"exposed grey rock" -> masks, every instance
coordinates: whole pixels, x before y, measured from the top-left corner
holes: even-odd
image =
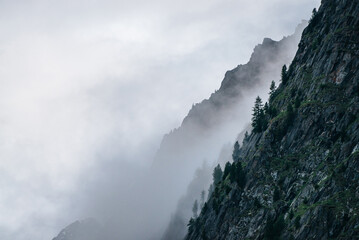
[[[359,129],[359,2],[350,0],[323,0],[320,9],[312,18],[301,39],[298,51],[288,71],[288,81],[286,85],[281,85],[269,103],[278,110],[278,115],[274,117],[267,116],[269,121],[268,129],[261,133],[252,133],[240,150],[240,158],[245,169],[247,182],[243,189],[225,179],[216,187],[215,192],[208,202],[208,208],[203,210],[191,227],[185,239],[191,240],[208,239],[294,239],[298,240],[315,239],[359,239],[359,155],[358,151]],[[287,105],[294,105],[296,98],[301,103],[294,110],[293,121],[288,121]],[[274,189],[278,189],[281,198],[275,202],[273,198]],[[283,224],[275,228],[282,216],[286,216]]]
[[[180,179],[182,171],[181,170],[185,164],[186,154],[191,154],[188,158],[195,162],[195,151],[202,152],[206,151],[198,145],[200,144],[206,148],[213,148],[213,144],[207,144],[212,137],[217,142],[217,138],[221,139],[221,134],[228,135],[221,132],[221,125],[225,125],[231,122],[239,121],[242,116],[237,111],[237,106],[245,104],[243,100],[246,91],[256,88],[261,85],[269,86],[273,79],[266,76],[274,76],[279,77],[281,67],[285,64],[289,64],[293,58],[295,53],[295,49],[299,42],[301,33],[308,22],[304,21],[297,28],[294,34],[279,41],[275,41],[269,38],[265,38],[262,43],[256,46],[248,63],[243,65],[240,65],[226,73],[219,89],[201,103],[195,104],[184,119],[180,127],[164,137],[163,141],[156,157],[155,168],[164,162],[172,161],[177,162],[178,166],[175,173]],[[172,217],[169,225],[162,239],[169,240],[183,239],[185,235],[187,226],[186,225],[190,217],[189,211],[185,211],[179,208]],[[185,199],[192,199],[195,197],[187,194]],[[183,205],[183,199],[180,199],[180,205]]]

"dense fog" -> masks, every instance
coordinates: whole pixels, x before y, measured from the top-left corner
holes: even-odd
[[[0,182],[1,186],[0,205],[0,240],[52,239],[66,226],[77,220],[93,218],[102,237],[132,240],[160,239],[168,229],[169,224],[176,214],[182,214],[185,221],[192,212],[185,209],[202,190],[207,190],[211,179],[211,172],[216,163],[225,161],[239,133],[248,126],[255,97],[259,95],[266,99],[271,80],[279,81],[281,61],[289,62],[285,59],[269,63],[257,83],[247,88],[231,106],[220,112],[224,115],[212,126],[188,125],[183,121],[192,105],[208,98],[220,85],[226,71],[248,62],[254,47],[268,37],[277,40],[292,33],[301,20],[310,18],[311,10],[319,5],[319,0],[261,0],[254,2],[246,0],[177,1],[173,2],[160,0],[150,1],[47,1],[43,0],[25,1],[5,1],[0,1],[0,106]],[[294,56],[296,45],[291,45],[284,51]],[[182,125],[186,130],[175,130],[163,140],[163,136]]]

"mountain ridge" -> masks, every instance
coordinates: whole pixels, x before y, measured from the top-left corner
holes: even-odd
[[[274,75],[279,76],[278,67],[288,63],[293,59],[294,52],[288,52],[288,49],[293,49],[298,45],[300,36],[307,22],[303,21],[297,28],[294,34],[277,41],[268,38],[264,38],[263,42],[255,46],[254,50],[248,63],[239,65],[234,69],[227,71],[219,89],[215,92],[207,99],[203,100],[201,103],[195,104],[183,121],[180,127],[164,137],[159,152],[167,143],[169,137],[171,142],[175,138],[175,142],[168,151],[173,151],[173,147],[178,148],[177,142],[188,142],[190,144],[174,151],[178,153],[184,151],[188,148],[192,148],[193,128],[200,137],[198,141],[211,134],[207,129],[215,128],[218,123],[224,121],[220,117],[214,122],[210,122],[213,116],[227,115],[234,111],[233,106],[239,103],[243,105],[240,101],[244,96],[244,91],[255,88],[262,84],[271,84],[269,79],[264,79],[262,74]],[[97,238],[110,239],[104,227],[91,221],[82,220],[75,222],[64,228],[54,240],[82,240],[82,236],[87,236],[87,230],[89,225],[91,225],[89,232],[93,231],[97,232],[90,237],[96,236]],[[181,239],[185,236],[186,230],[186,222],[190,216],[184,214],[185,218],[174,218],[172,219],[177,225],[174,232],[170,225],[163,238],[172,240],[177,239]],[[158,164],[168,166],[167,161],[174,161],[165,154],[163,161],[159,161],[157,156],[154,168],[158,168]],[[175,167],[176,178],[181,177],[179,169]],[[275,62],[275,66],[269,66],[268,59],[272,59]],[[173,186],[167,176],[160,178],[169,181],[169,187]],[[185,136],[176,137],[185,128]],[[182,164],[181,158],[176,158],[177,166]],[[228,139],[225,137],[226,141],[222,143],[227,143]],[[173,191],[178,191],[174,187]],[[173,214],[178,214],[178,211]]]
[[[202,210],[199,217],[190,221],[187,240],[211,239],[294,239],[298,240],[311,239],[359,239],[359,204],[358,200],[359,180],[359,60],[359,5],[358,1],[340,0],[324,0],[318,11],[313,11],[313,16],[304,32],[296,55],[288,70],[282,76],[282,83],[269,99],[268,107],[265,111],[266,126],[263,131],[252,132],[239,149],[233,149],[234,162],[229,164],[220,183],[215,188],[214,192]],[[245,181],[240,177],[245,173]]]
[[[211,128],[226,121],[228,115],[233,118],[238,116],[233,116],[234,108],[243,98],[245,93],[250,90],[254,89],[260,85],[266,84],[269,86],[272,79],[267,79],[263,74],[279,76],[280,72],[278,66],[282,67],[285,64],[289,64],[293,57],[298,44],[301,34],[308,22],[303,20],[297,27],[293,35],[288,36],[278,41],[273,40],[269,38],[265,38],[261,44],[256,45],[248,63],[239,65],[235,68],[226,72],[223,80],[221,81],[220,88],[211,94],[209,98],[193,105],[179,127],[174,129],[163,137],[160,147],[155,158],[155,164],[163,158],[162,155],[166,155],[166,152],[177,150],[170,146],[172,144],[177,146],[176,142],[186,142],[188,146],[194,144],[192,131],[199,135],[199,139],[202,135],[209,136]],[[271,61],[276,66],[271,66]],[[168,160],[165,156],[163,160]]]
[[[164,137],[159,152],[163,151],[166,142],[175,139],[173,144],[168,151],[178,153],[185,151],[188,146],[191,150],[193,142],[193,131],[200,136],[196,141],[200,141],[210,135],[210,129],[215,128],[219,123],[226,124],[227,119],[223,119],[220,115],[227,116],[233,112],[233,107],[237,104],[246,104],[239,101],[245,97],[244,92],[257,87],[263,84],[269,85],[271,79],[263,77],[267,74],[272,75],[279,76],[279,72],[278,67],[288,63],[292,60],[294,53],[287,50],[292,49],[298,45],[299,40],[302,30],[307,23],[304,21],[297,28],[293,35],[286,37],[279,41],[275,41],[269,38],[264,38],[263,42],[255,47],[248,63],[240,65],[226,73],[218,91],[211,94],[210,98],[204,100],[200,103],[193,106],[179,128],[172,130],[174,131]],[[80,233],[88,228],[88,221],[76,221],[60,232],[56,239],[76,240],[81,239],[81,234],[86,235],[87,233]],[[92,231],[96,231],[97,235],[91,234],[99,238],[108,239],[108,234],[103,232],[105,228],[98,225],[92,225]],[[178,161],[176,166],[182,164],[182,155],[175,160],[171,159],[165,154],[162,162],[157,158],[154,168],[158,167],[159,162],[167,166],[169,165],[165,161]],[[181,218],[174,221],[181,225],[179,231],[174,234],[181,232],[185,236],[186,219]],[[163,239],[175,239],[173,235],[167,233]],[[175,168],[176,176],[181,177],[181,171]],[[185,145],[178,149],[178,142],[185,142]],[[185,127],[184,136],[177,137],[181,132]],[[271,65],[269,60],[272,60],[275,64]],[[212,116],[218,116],[214,121]],[[166,178],[160,178],[168,180],[171,183],[170,179]],[[177,150],[173,151],[174,147]],[[174,185],[169,184],[170,187]]]
[[[171,150],[172,153],[189,152],[192,161],[196,161],[196,157],[192,155],[191,148],[197,143],[192,139],[198,137],[197,141],[202,141],[203,138],[210,138],[212,129],[219,128],[219,124],[228,124],[227,117],[232,118],[234,124],[237,124],[238,119],[245,118],[241,115],[236,116],[232,114],[237,111],[234,105],[245,105],[247,104],[243,99],[247,97],[245,92],[259,87],[264,84],[269,86],[271,78],[263,77],[267,75],[273,75],[273,72],[278,72],[275,76],[279,77],[279,70],[282,66],[292,60],[294,53],[288,52],[288,45],[290,49],[297,48],[302,31],[307,24],[306,20],[301,22],[296,29],[294,34],[283,38],[279,41],[275,41],[269,38],[265,38],[261,44],[256,45],[248,63],[239,65],[234,69],[227,71],[219,89],[215,92],[211,94],[210,98],[206,99],[192,107],[188,114],[184,119],[180,128],[175,130],[170,135],[165,137],[164,141],[178,141],[179,139],[190,144],[178,147],[178,144],[173,144],[176,149]],[[210,185],[209,181],[205,183],[195,176],[197,183],[192,181],[189,185],[187,192],[179,201],[177,209],[172,217],[163,237],[162,240],[167,240],[184,239],[186,228],[186,223],[189,219],[191,214],[189,210],[196,197],[200,196],[204,184],[206,191]],[[234,132],[233,136],[224,138],[223,145],[228,144],[228,142],[239,137],[236,133],[236,127],[228,126],[229,131]],[[201,178],[206,179],[211,179],[211,172],[208,172],[206,176]],[[182,158],[178,157],[175,161],[183,165]],[[244,134],[243,128],[247,129],[248,125],[238,128]],[[181,133],[189,131],[188,136],[180,136]],[[220,159],[216,160],[215,165],[223,160],[219,153]],[[178,172],[179,166],[176,170],[176,176],[183,177]],[[204,145],[207,149],[211,144]],[[191,131],[195,125],[195,132]],[[198,171],[204,175],[199,167]],[[183,209],[186,205],[189,209]],[[270,65],[271,60],[275,63]],[[249,117],[244,121],[249,121]],[[167,140],[166,137],[173,139]],[[224,120],[220,117],[224,116]],[[164,159],[169,161],[172,159]],[[202,185],[202,188],[198,187]],[[196,190],[193,186],[196,186]]]

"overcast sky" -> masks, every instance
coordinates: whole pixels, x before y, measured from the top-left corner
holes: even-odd
[[[295,26],[303,19],[309,19],[313,8],[319,6],[319,0],[189,0],[175,1],[155,0],[151,1],[137,0],[128,1],[120,0],[62,0],[0,0],[0,214],[0,240],[51,240],[62,227],[78,217],[75,209],[69,209],[76,186],[76,179],[87,169],[103,159],[122,155],[120,161],[131,161],[142,166],[150,164],[151,157],[158,148],[162,135],[179,125],[193,103],[199,102],[220,86],[225,71],[247,62],[255,45],[262,42],[263,37],[270,37],[277,40],[294,32]]]

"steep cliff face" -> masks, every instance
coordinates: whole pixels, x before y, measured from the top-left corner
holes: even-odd
[[[269,86],[271,81],[280,77],[280,67],[289,62],[293,59],[299,42],[301,31],[304,28],[299,27],[295,35],[278,41],[266,39],[256,47],[249,62],[245,65],[241,65],[231,71],[227,72],[219,90],[214,93],[207,99],[198,104],[194,105],[183,122],[181,126],[165,136],[157,153],[152,168],[159,182],[166,182],[167,184],[162,190],[172,197],[172,200],[164,199],[159,204],[167,211],[173,211],[176,207],[176,203],[186,191],[186,188],[195,173],[195,169],[201,166],[204,159],[211,164],[216,161],[223,145],[236,138],[236,135],[247,125],[251,107],[245,99],[255,99],[254,91],[260,87],[267,92],[267,89],[262,86]]]
[[[221,132],[227,137],[228,134],[223,131],[219,131],[224,125],[233,132],[233,126],[230,124],[243,118],[243,114],[238,113],[238,109],[247,104],[243,100],[244,96],[248,97],[248,93],[256,89],[269,85],[272,80],[280,77],[280,68],[285,64],[289,64],[292,60],[294,56],[303,30],[308,23],[304,20],[297,28],[294,34],[279,41],[275,41],[266,37],[262,43],[256,46],[248,63],[240,65],[226,73],[219,89],[210,95],[210,97],[197,104],[194,104],[179,128],[175,129],[164,137],[156,157],[155,164],[165,161],[175,161],[179,159],[170,159],[167,155],[176,156],[183,160],[178,163],[183,164],[187,151],[192,155],[188,158],[195,159],[191,150],[200,147],[197,145],[211,138],[220,138]]]
[[[288,64],[294,57],[294,53],[304,27],[306,26],[306,22],[302,22],[297,28],[294,34],[279,41],[275,41],[269,38],[265,38],[262,43],[255,47],[248,64],[240,65],[226,73],[219,89],[207,99],[198,104],[194,105],[185,118],[181,127],[184,128],[194,125],[201,130],[207,130],[211,127],[215,127],[223,121],[222,117],[227,116],[228,112],[232,111],[233,105],[239,102],[244,96],[246,92],[264,85],[269,85],[272,77],[279,76],[280,69],[284,64]]]
[[[190,222],[189,231],[186,239],[299,239],[359,239],[359,19],[359,2],[351,0],[323,0],[320,9],[314,13],[309,25],[304,31],[297,53],[288,71],[285,75],[286,83],[280,85],[269,100],[269,109],[277,109],[277,114],[266,112],[268,123],[264,132],[253,133],[243,142],[243,146],[234,154],[237,162],[241,164],[246,177],[245,185],[242,187],[228,175],[220,182],[198,218]]]
[[[169,182],[169,186],[179,194],[183,194],[173,185],[171,179],[176,178],[172,181],[182,180],[187,176],[186,171],[191,171],[198,161],[209,157],[204,154],[209,153],[216,160],[223,145],[235,138],[238,133],[237,131],[242,130],[244,126],[240,124],[241,121],[247,123],[248,119],[243,112],[249,112],[248,103],[243,99],[248,98],[248,93],[257,89],[265,87],[265,93],[273,79],[279,78],[280,74],[280,69],[284,64],[288,64],[293,58],[299,42],[301,34],[307,22],[303,21],[297,28],[294,34],[279,41],[275,41],[268,38],[264,39],[262,44],[256,46],[250,59],[247,64],[237,66],[236,68],[226,73],[219,89],[207,99],[198,104],[194,105],[183,121],[181,127],[165,137],[162,144],[156,159],[157,167],[160,168],[159,164],[164,164],[166,173],[171,171],[171,167],[176,169],[174,173],[166,177],[165,181]],[[192,214],[191,207],[193,203],[200,195],[202,190],[207,190],[210,183],[212,171],[207,171],[200,180],[196,177],[192,182],[186,194],[181,198],[162,239],[167,240],[184,239],[186,232],[186,224]],[[186,161],[190,165],[190,169],[186,169]],[[228,135],[227,131],[230,131],[232,135]],[[217,148],[217,154],[214,150]],[[196,164],[200,166],[201,162]],[[252,95],[251,99],[255,99]]]

